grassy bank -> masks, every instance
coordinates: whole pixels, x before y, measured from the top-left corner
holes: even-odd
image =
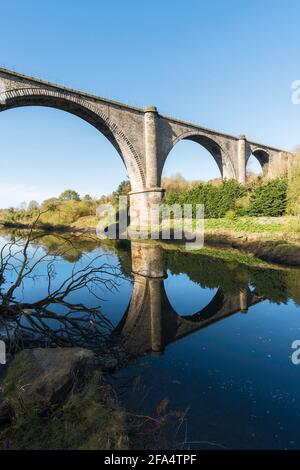
[[[51,450],[64,449],[68,450],[75,449],[89,450],[104,449],[128,449],[129,442],[128,438],[125,412],[120,406],[112,389],[106,382],[102,372],[97,370],[92,353],[87,350],[76,348],[66,348],[46,349],[26,349],[16,355],[9,365],[6,375],[1,383],[0,412],[0,449]]]
[[[126,410],[119,400],[109,378],[94,361],[91,350],[76,348],[47,348],[25,349],[15,355],[7,365],[4,377],[0,377],[0,450],[109,450],[154,449],[167,448],[173,444],[174,434],[186,412],[169,409],[169,401],[158,402],[155,414],[150,416],[138,415]]]
[[[205,232],[205,246],[231,251],[234,256],[241,256],[250,255],[269,262],[300,267],[300,220],[298,216],[287,215],[279,217],[263,216],[237,216],[230,212],[226,217],[212,218],[205,218],[204,228]],[[94,233],[99,220],[94,214],[80,216],[80,210],[70,218],[69,214],[70,206],[82,206],[82,201],[62,204],[62,208],[69,216],[57,218],[57,208],[54,212],[54,215],[48,212],[42,215],[36,227],[46,232],[85,232]],[[31,216],[27,213],[22,217],[20,213],[17,217],[7,217],[7,214],[0,216],[0,225],[10,229],[14,228],[27,229],[34,221],[36,217],[35,211]]]
[[[255,257],[264,261],[286,265],[296,266],[300,266],[300,217],[290,216],[283,217],[242,217],[210,219],[205,219],[204,228],[204,238],[205,246],[207,250],[211,249],[212,255],[216,248],[219,252],[223,252],[223,256],[232,256],[243,259],[246,256]],[[38,228],[44,231],[55,232],[87,232],[94,233],[99,220],[94,216],[85,216],[68,225],[59,225],[39,224]],[[2,226],[10,229],[13,228],[27,229],[30,224],[28,220],[21,220],[16,223],[9,222],[5,222]],[[179,241],[176,246],[180,245]]]
[[[292,240],[296,240],[300,241],[300,218],[296,216],[268,217],[258,217],[241,216],[241,217],[205,218],[205,231],[207,234],[216,233],[223,233],[235,235],[243,235],[258,234],[266,238],[277,239],[284,237]],[[87,229],[93,231],[99,222],[99,218],[93,215],[78,217],[74,222],[60,223],[55,223],[41,220],[37,225],[40,229],[58,230],[58,229],[74,231]],[[28,227],[34,222],[35,218],[20,218],[17,220],[10,220],[0,217],[0,225],[8,227]]]
[[[284,217],[235,217],[231,219],[230,218],[208,219],[205,220],[205,231],[208,233],[223,233],[235,235],[249,235],[249,236],[258,234],[263,237],[273,239],[279,239],[282,237],[300,241],[300,221],[299,217],[291,216],[286,216]]]

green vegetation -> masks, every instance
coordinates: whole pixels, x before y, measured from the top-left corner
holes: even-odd
[[[300,152],[297,153],[289,172],[289,179],[286,172],[272,170],[278,177],[270,181],[265,173],[260,177],[248,177],[247,184],[243,186],[234,180],[224,180],[218,179],[205,183],[197,181],[188,182],[179,174],[163,180],[162,184],[166,191],[164,202],[169,205],[179,205],[183,208],[184,204],[192,204],[194,217],[197,204],[204,204],[205,230],[206,235],[223,235],[229,238],[260,235],[271,240],[282,240],[284,236],[288,240],[299,241],[300,223]],[[110,203],[117,207],[117,198],[122,195],[128,195],[131,189],[129,180],[121,182],[118,188],[110,196],[103,196],[99,199],[94,199],[88,194],[81,198],[76,191],[69,189],[65,190],[58,198],[51,198],[46,200],[39,206],[36,201],[32,201],[28,204],[27,209],[9,209],[0,211],[0,223],[9,226],[26,226],[31,224],[40,212],[39,224],[40,228],[49,229],[69,228],[73,230],[87,230],[95,228],[99,221],[96,215],[97,206],[102,203]]]
[[[293,215],[299,216],[300,212],[300,148],[296,154],[294,166],[288,188],[287,197],[287,213]]]
[[[80,201],[80,197],[78,193],[76,191],[72,190],[66,190],[60,195],[59,199],[62,201],[69,201],[73,200],[76,201]]]
[[[286,178],[278,178],[280,179],[271,180],[259,185],[255,186],[251,194],[250,199],[249,211],[245,210],[245,212],[255,216],[267,216],[276,217],[284,215],[286,211],[288,182]]]
[[[272,234],[279,233],[292,233],[297,231],[297,225],[292,217],[288,218],[252,217],[248,216],[242,217],[228,217],[228,214],[226,218],[212,219],[207,219],[205,222],[205,226],[206,230],[222,230],[245,233],[268,233]]]
[[[103,196],[99,199],[94,199],[88,194],[81,199],[79,194],[75,191],[70,189],[66,190],[57,198],[51,198],[46,200],[40,205],[35,201],[31,201],[26,208],[18,209],[11,208],[0,211],[0,223],[7,225],[30,225],[37,217],[40,214],[38,225],[42,227],[57,227],[61,226],[74,227],[95,227],[98,222],[96,215],[97,206],[102,203],[107,203],[116,204],[118,196],[125,195],[130,191],[130,185],[129,181],[122,181],[115,192],[108,196]]]
[[[178,274],[183,273],[187,274],[192,281],[204,287],[217,288],[221,287],[222,291],[228,293],[237,293],[251,285],[257,295],[268,298],[271,302],[278,303],[286,303],[289,299],[293,299],[296,304],[300,306],[300,294],[299,290],[300,274],[299,270],[293,269],[281,268],[277,266],[271,265],[250,256],[208,248],[204,248],[199,251],[187,252],[174,245],[168,246],[164,245],[164,260],[166,268],[170,270],[173,274]]]
[[[287,167],[281,168],[272,168],[273,174],[278,176],[274,179],[269,180],[266,171],[260,177],[248,176],[245,187],[233,180],[222,181],[218,179],[207,183],[199,182],[188,182],[178,175],[163,181],[166,192],[165,203],[181,205],[193,204],[193,214],[195,214],[196,204],[204,204],[205,218],[205,246],[222,246],[229,250],[236,249],[228,255],[236,258],[245,256],[237,254],[237,249],[263,260],[288,265],[300,265],[300,217],[300,150],[291,163],[287,178]],[[177,227],[178,222],[173,218],[172,228]],[[203,248],[200,252],[204,253],[207,248]],[[249,257],[245,263],[249,263]]]
[[[182,206],[185,204],[193,204],[193,213],[195,213],[196,204],[204,204],[205,218],[223,218],[234,219],[235,215],[244,216],[266,216],[277,217],[286,214],[288,183],[287,178],[279,178],[274,180],[266,181],[259,180],[254,184],[249,185],[245,187],[234,180],[225,180],[216,185],[211,182],[205,183],[199,183],[188,189],[174,189],[167,191],[165,202],[168,204],[178,204]]]
[[[59,403],[48,403],[43,401],[39,393],[33,394],[30,399],[21,397],[19,392],[20,382],[22,375],[30,365],[24,364],[20,361],[15,361],[9,369],[8,374],[2,385],[10,407],[13,411],[13,419],[10,425],[0,430],[0,449],[57,450],[69,450],[128,449],[129,440],[128,439],[125,413],[119,406],[111,388],[103,379],[102,375],[96,371],[86,376],[84,381],[77,383],[67,395],[65,400],[61,397]]]

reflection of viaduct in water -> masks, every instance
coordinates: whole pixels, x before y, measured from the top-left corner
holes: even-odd
[[[164,273],[162,250],[159,246],[138,242],[132,242],[132,270],[134,277],[134,283],[131,301],[123,318],[116,329],[116,333],[120,335],[128,352],[132,356],[136,356],[148,351],[152,351],[158,353],[162,352],[167,345],[181,338],[238,312],[246,312],[249,308],[264,299],[252,292],[248,287],[236,294],[224,293],[219,289],[209,304],[200,311],[192,315],[186,316],[179,316],[174,310],[169,301],[165,291],[164,285],[165,271]]]

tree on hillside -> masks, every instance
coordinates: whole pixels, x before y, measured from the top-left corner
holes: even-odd
[[[35,200],[31,200],[28,204],[27,210],[30,210],[28,211],[34,210],[39,208],[39,203]]]
[[[190,181],[186,180],[180,172],[173,174],[169,177],[163,177],[162,180],[161,184],[164,189],[165,189],[167,193],[177,191],[187,191],[193,187],[194,186],[200,183],[202,181]]]
[[[78,193],[74,190],[68,189],[69,190],[65,190],[59,197],[60,200],[63,201],[69,201],[73,200],[76,201],[80,201],[80,197]]]
[[[131,190],[131,186],[129,180],[123,180],[119,185],[116,191],[114,191],[113,196],[117,197],[123,195],[127,195]]]
[[[21,211],[25,211],[27,208],[27,203],[24,201],[20,203],[18,207]]]
[[[287,214],[299,216],[300,214],[300,147],[298,147],[295,152],[295,156],[292,162],[291,169],[291,177],[289,181],[287,199],[288,199],[287,206]]]
[[[51,211],[55,210],[60,203],[61,203],[59,199],[54,197],[52,198],[47,199],[42,203],[41,208],[42,211],[46,211],[50,210]]]

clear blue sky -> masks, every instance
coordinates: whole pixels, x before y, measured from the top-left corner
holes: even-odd
[[[42,0],[11,0],[1,2],[0,65],[4,67],[141,107],[148,104],[155,104],[160,112],[234,134],[246,134],[248,138],[289,149],[300,144],[300,107],[291,103],[291,82],[300,78],[299,46],[300,42],[300,0],[154,0],[115,0],[110,2],[99,0]],[[67,187],[96,196],[110,192],[127,175],[115,150],[98,131],[78,118],[56,110],[37,108],[20,108],[0,113],[0,144],[1,168],[0,206],[14,205],[32,199],[40,200],[58,194]],[[217,175],[216,164],[199,145],[184,142],[171,152],[164,171],[168,176],[179,171],[185,176],[194,179],[206,179]]]

